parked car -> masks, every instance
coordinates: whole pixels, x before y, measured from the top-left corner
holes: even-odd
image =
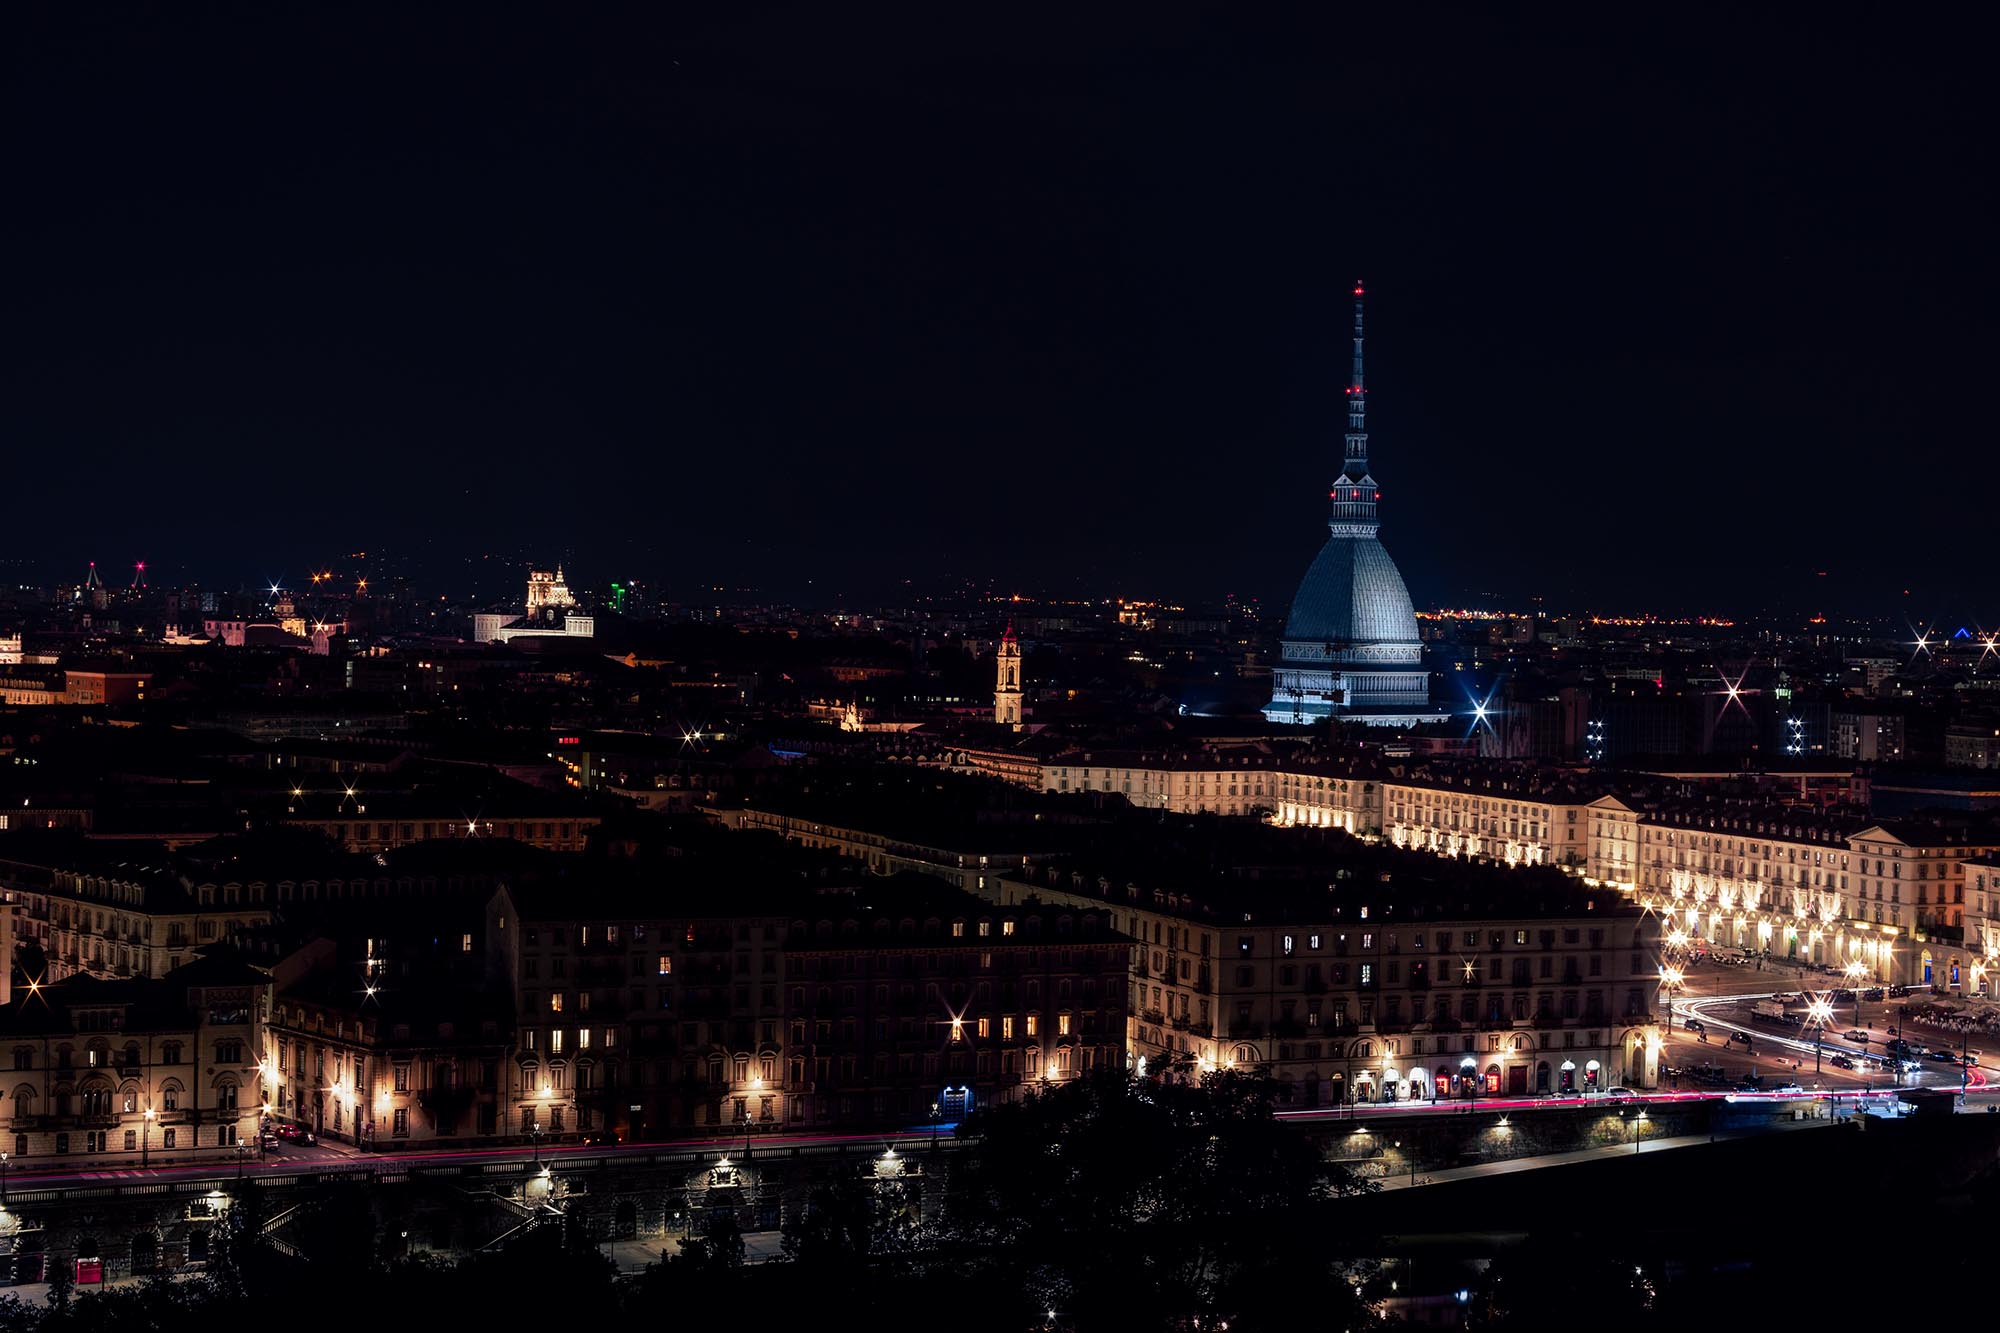
[[[290,1122],[273,1122],[265,1129],[265,1138],[277,1143],[292,1143],[310,1146],[316,1144],[316,1136],[303,1126]]]
[[[1901,985],[1896,985],[1888,988],[1887,993],[1890,998],[1906,998],[1910,993],[1909,988]]]
[[[1866,1044],[1872,1041],[1872,1034],[1856,1029],[1847,1031],[1844,1035],[1844,1039],[1860,1043]]]
[[[1867,1001],[1882,1001],[1885,997],[1884,990],[1880,987],[1872,987],[1862,991],[1862,998]]]
[[[1608,1087],[1603,1094],[1607,1100],[1636,1100],[1640,1095],[1632,1090],[1622,1087]]]
[[[1842,988],[1834,991],[1832,997],[1835,1002],[1846,1003],[1853,1003],[1856,998],[1856,993],[1851,989]]]
[[[1787,1083],[1772,1089],[1773,1095],[1790,1096],[1801,1096],[1805,1094],[1805,1089],[1798,1083]]]
[[[1685,1029],[1692,1032],[1701,1033],[1706,1033],[1706,1026],[1701,1020],[1689,1018],[1685,1024]]]
[[[1752,1039],[1748,1033],[1740,1032],[1733,1032],[1728,1039],[1732,1042],[1739,1042],[1747,1046],[1751,1044]]]
[[[1928,1052],[1928,1057],[1935,1061],[1954,1064],[1958,1063],[1958,1058],[1955,1053],[1940,1049]]]
[[[1836,1054],[1831,1058],[1830,1063],[1837,1068],[1852,1070],[1856,1068],[1855,1060],[1843,1054]]]

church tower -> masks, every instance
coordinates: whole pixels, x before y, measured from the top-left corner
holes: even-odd
[[[1022,693],[1020,669],[1021,661],[1020,646],[1010,621],[998,646],[996,657],[997,670],[994,709],[994,721],[998,724],[1007,725],[1018,731],[1022,726]]]

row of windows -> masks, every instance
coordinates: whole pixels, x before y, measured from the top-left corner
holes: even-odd
[[[138,1068],[142,1060],[141,1049],[135,1044],[129,1044],[119,1051],[117,1063],[113,1065],[108,1047],[94,1044],[84,1052],[84,1068]],[[217,1064],[241,1064],[243,1044],[239,1039],[229,1039],[215,1043]],[[157,1064],[176,1065],[183,1063],[183,1044],[174,1040],[160,1044]],[[35,1047],[17,1046],[13,1053],[13,1068],[17,1071],[32,1070],[35,1066]],[[72,1048],[65,1045],[56,1050],[54,1068],[63,1071],[75,1067]]]
[[[1530,947],[1530,931],[1525,928],[1516,928],[1511,931],[1469,929],[1457,934],[1461,948],[1477,950],[1483,947],[1496,951],[1506,947],[1510,935],[1513,947]],[[1308,952],[1319,952],[1330,939],[1336,953],[1345,953],[1349,940],[1348,932],[1310,932],[1298,935],[1288,933],[1278,936],[1279,953],[1289,958],[1302,948]],[[1567,927],[1560,929],[1543,929],[1536,933],[1540,946],[1545,949],[1553,948],[1559,935],[1564,946],[1576,946],[1581,938],[1581,928]],[[1257,936],[1245,934],[1238,937],[1239,957],[1254,956]],[[1439,930],[1433,933],[1436,949],[1454,948],[1455,932]],[[1361,952],[1371,952],[1375,950],[1376,932],[1356,932]],[[1387,931],[1383,936],[1385,951],[1393,953],[1399,950],[1399,934]],[[1601,928],[1591,928],[1588,933],[1590,948],[1602,948],[1605,931]],[[1415,950],[1426,949],[1427,934],[1423,931],[1411,932],[1411,947]],[[1365,918],[1367,910],[1364,906],[1360,914]]]
[[[77,1135],[65,1131],[54,1134],[54,1156],[68,1156],[75,1149],[87,1154],[97,1154],[112,1151],[112,1133],[119,1133],[118,1141],[124,1152],[137,1152],[141,1150],[140,1130],[130,1129],[121,1131],[89,1130]],[[191,1148],[201,1146],[202,1127],[166,1127],[159,1131],[159,1141],[147,1144],[170,1152],[178,1149],[183,1131],[187,1134]],[[228,1147],[239,1143],[237,1125],[225,1124],[217,1127],[214,1137],[215,1146]],[[26,1160],[30,1155],[30,1137],[18,1132],[14,1137],[13,1158]]]

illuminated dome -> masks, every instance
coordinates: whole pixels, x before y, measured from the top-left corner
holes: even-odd
[[[1429,680],[1412,603],[1402,577],[1378,539],[1381,488],[1370,470],[1362,355],[1362,287],[1356,283],[1352,374],[1345,393],[1347,428],[1342,464],[1329,489],[1328,537],[1298,586],[1282,637],[1280,657],[1272,673],[1273,693],[1262,712],[1273,723],[1308,726],[1335,717],[1374,725],[1407,726],[1435,720],[1440,712],[1429,704]]]
[[[1385,647],[1408,645],[1408,653],[1368,654],[1367,660],[1417,661],[1419,637],[1413,606],[1403,580],[1393,561],[1375,536],[1330,536],[1306,573],[1293,600],[1283,636],[1286,643],[1315,642],[1344,657],[1349,646],[1370,645]]]

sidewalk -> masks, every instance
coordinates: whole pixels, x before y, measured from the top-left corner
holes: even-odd
[[[1652,1154],[1656,1152],[1762,1135],[1774,1129],[1787,1130],[1829,1126],[1837,1122],[1829,1119],[1809,1119],[1801,1121],[1777,1121],[1767,1127],[1749,1130],[1734,1130],[1712,1135],[1704,1133],[1643,1140],[1635,1147],[1631,1142],[1553,1154],[1510,1158],[1463,1167],[1426,1171],[1420,1168],[1415,1175],[1418,1185],[1447,1183],[1451,1181],[1514,1173],[1579,1162]],[[1406,1172],[1376,1178],[1385,1190],[1411,1188],[1410,1174]]]

